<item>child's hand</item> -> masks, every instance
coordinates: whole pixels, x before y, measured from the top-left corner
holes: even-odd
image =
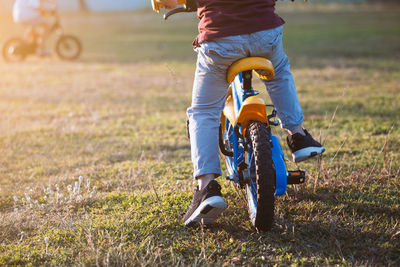
[[[177,0],[156,0],[157,3],[164,5],[166,9],[172,9],[176,8],[177,4]]]

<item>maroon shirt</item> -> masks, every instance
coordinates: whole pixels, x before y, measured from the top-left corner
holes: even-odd
[[[284,24],[284,20],[274,12],[275,0],[196,0],[197,6],[197,14],[200,20],[198,27],[199,34],[192,45],[198,46],[200,43],[217,38],[229,36],[253,33],[259,31],[275,28]]]

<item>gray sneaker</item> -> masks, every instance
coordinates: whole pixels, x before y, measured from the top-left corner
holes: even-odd
[[[192,201],[184,217],[184,225],[189,226],[194,226],[200,224],[210,224],[214,222],[217,218],[227,207],[227,205],[222,197],[221,191],[221,187],[214,179],[201,191],[197,188],[195,189]]]

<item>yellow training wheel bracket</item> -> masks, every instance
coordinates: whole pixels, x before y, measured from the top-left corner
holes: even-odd
[[[158,13],[159,13],[161,8],[165,8],[165,6],[161,3],[157,2],[157,0],[151,0],[152,4],[152,6],[153,10],[157,12]],[[177,3],[179,5],[186,5],[186,0],[178,0]]]
[[[231,85],[228,90],[227,96],[225,102],[225,106],[223,110],[223,114],[225,118],[226,117],[232,125],[235,125],[236,119],[236,117],[234,109],[234,105],[232,95],[232,90]]]

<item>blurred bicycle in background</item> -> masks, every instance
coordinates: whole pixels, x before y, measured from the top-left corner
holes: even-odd
[[[81,55],[82,47],[80,40],[73,35],[65,34],[57,11],[55,9],[50,11],[43,11],[42,15],[53,20],[52,25],[49,30],[48,35],[56,34],[56,39],[54,49],[55,52],[58,57],[63,60],[75,60]],[[25,60],[27,56],[32,55],[45,56],[37,53],[38,49],[38,39],[40,35],[39,31],[43,29],[35,28],[33,33],[28,37],[12,37],[5,42],[2,49],[3,58],[8,62],[19,62]]]

